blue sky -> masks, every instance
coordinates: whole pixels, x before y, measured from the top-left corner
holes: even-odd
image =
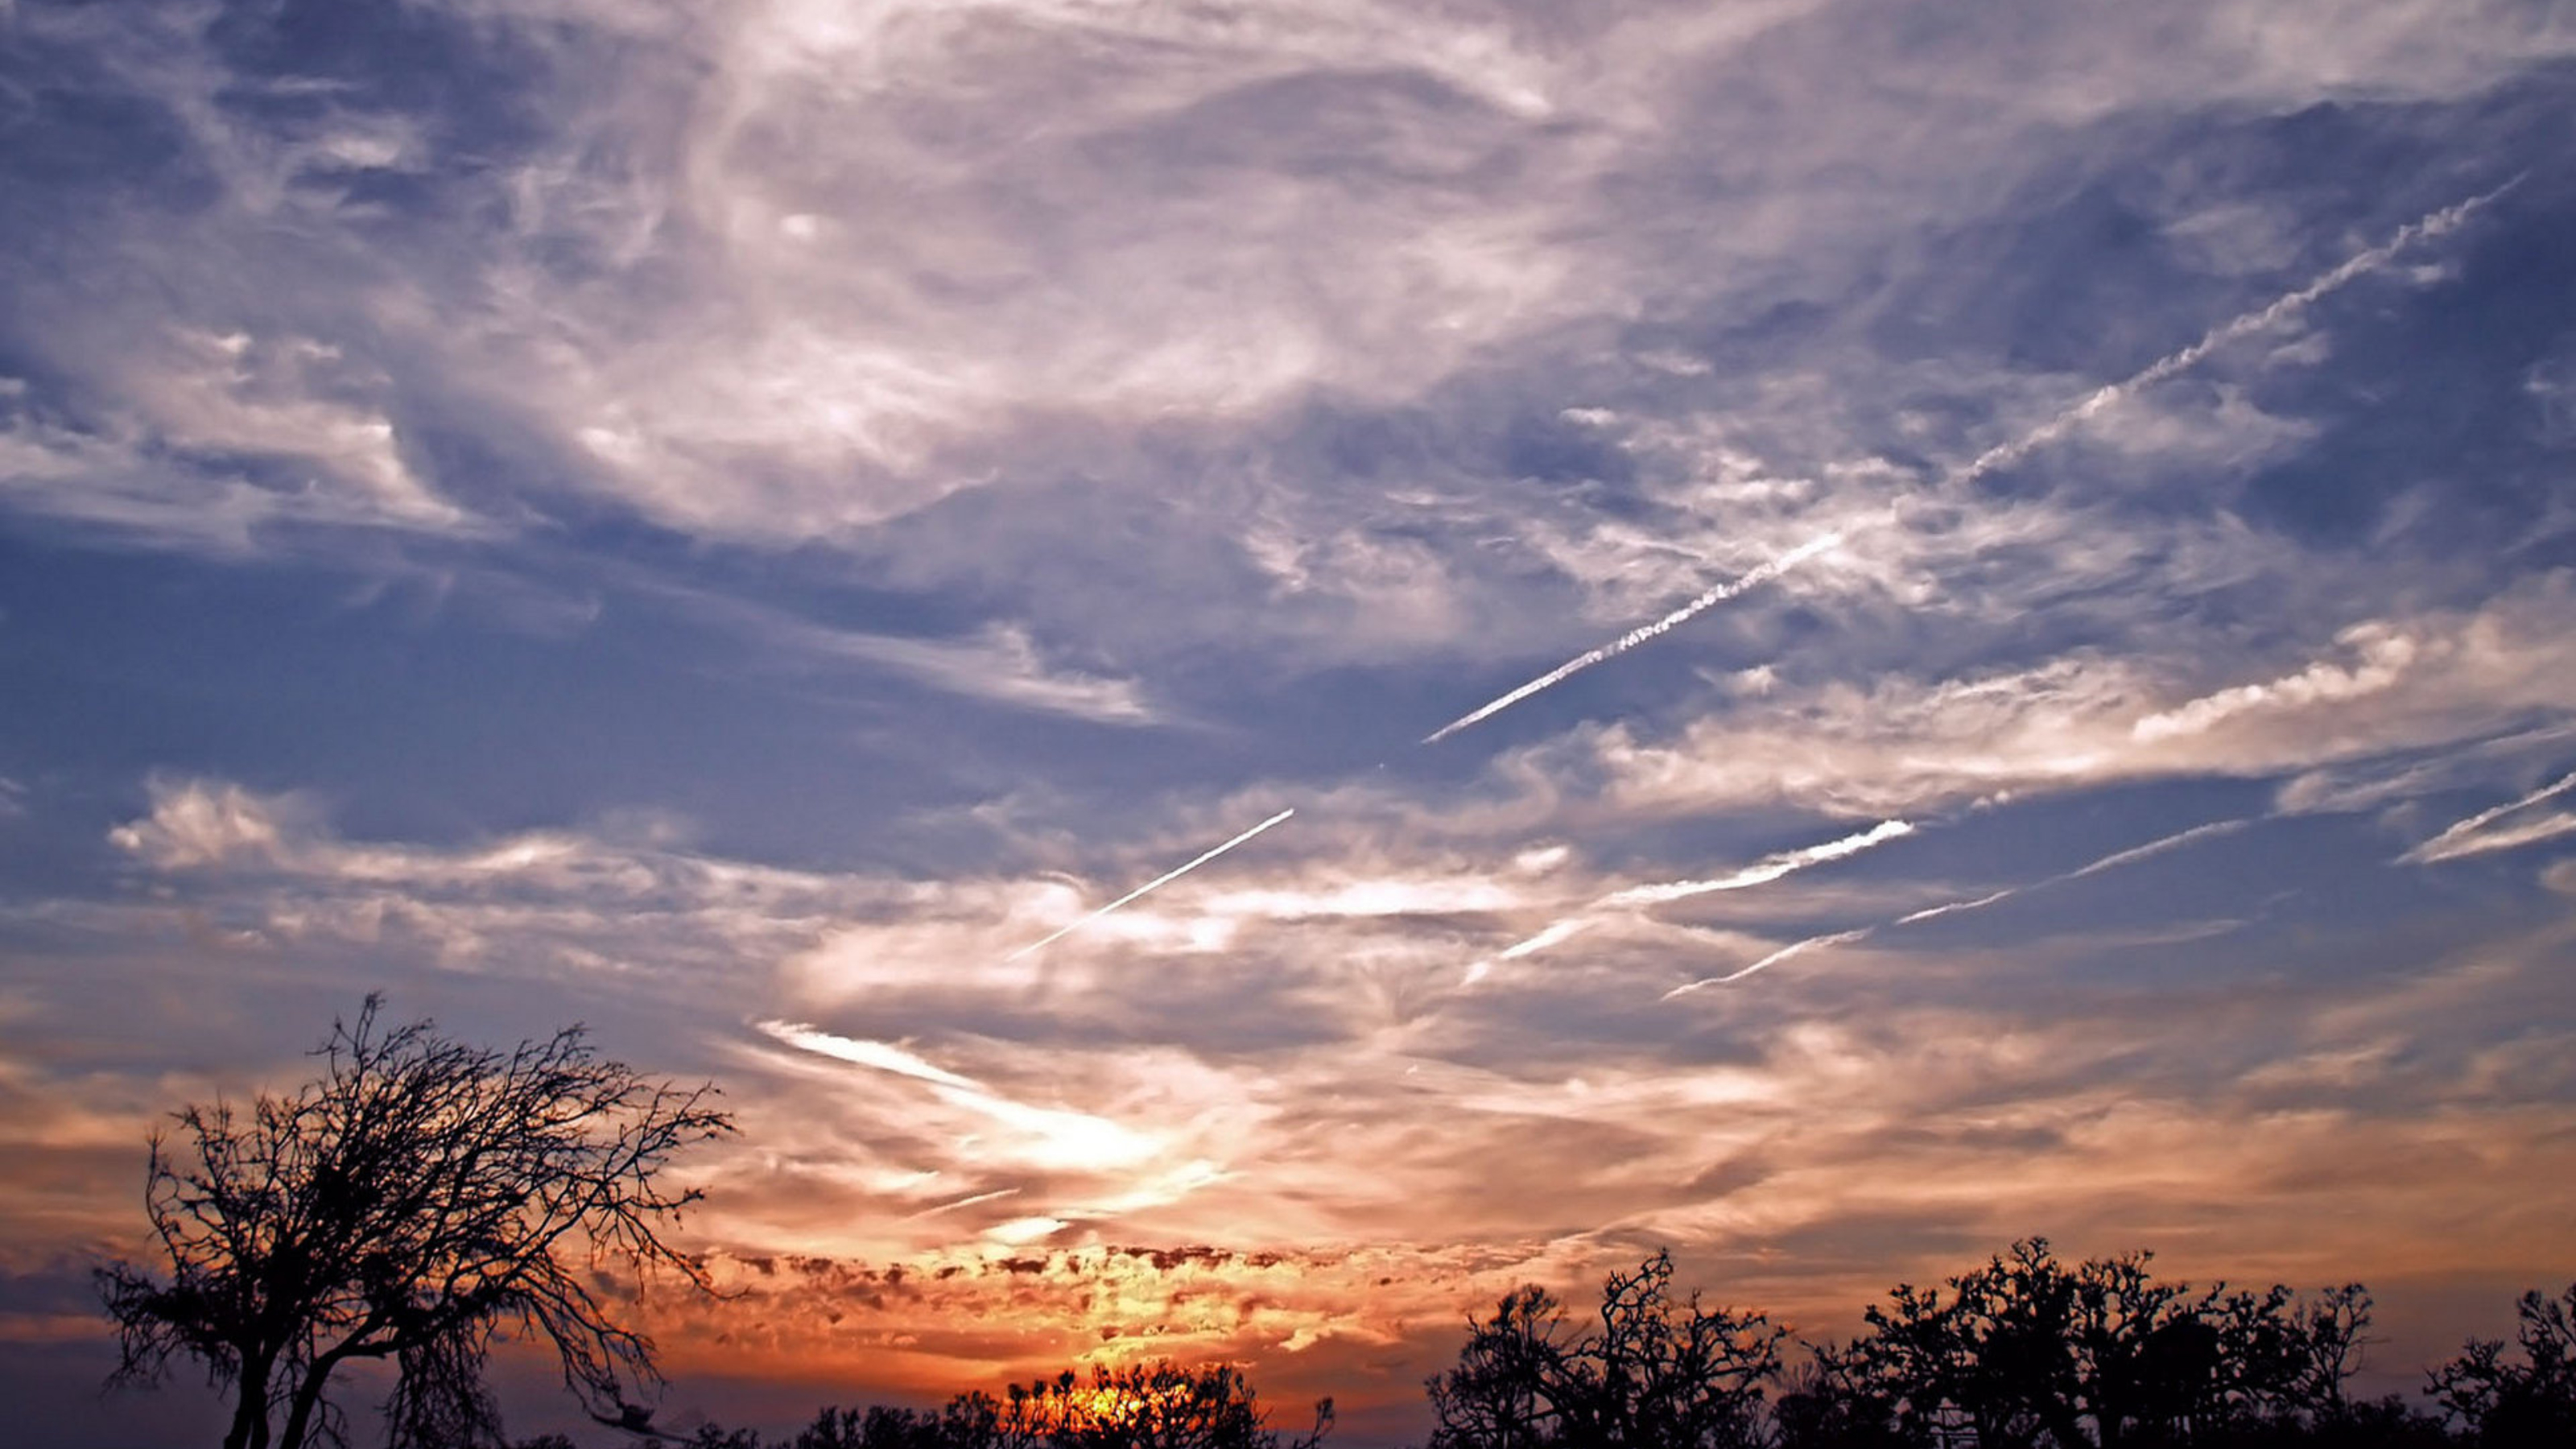
[[[1523,1278],[1574,1284],[1663,1244],[1712,1292],[1836,1332],[1867,1295],[2042,1231],[2080,1252],[2149,1247],[2186,1276],[2376,1284],[2402,1360],[2576,1271],[2576,483],[2576,22],[2548,3],[1596,4],[643,3],[578,0],[0,5],[0,1132],[27,1172],[0,1190],[0,1332],[80,1382],[101,1351],[78,1288],[84,1254],[137,1251],[141,1142],[181,1102],[295,1081],[302,1051],[368,991],[483,1040],[587,1020],[619,1056],[724,1085],[744,1124],[691,1228],[758,1308],[669,1307],[680,1398],[781,1425],[823,1398],[962,1387],[1083,1354],[1239,1355],[1271,1382],[1403,1413],[1467,1305]],[[67,1442],[186,1411],[48,1389]],[[1275,827],[1036,951],[1027,946],[1286,810]],[[1594,650],[1600,660],[1432,742],[1425,737]]]

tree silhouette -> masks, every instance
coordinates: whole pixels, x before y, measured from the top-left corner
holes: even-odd
[[[1731,1449],[1763,1443],[1763,1383],[1780,1371],[1779,1345],[1786,1334],[1758,1315],[1702,1306],[1698,1293],[1679,1304],[1670,1297],[1671,1259],[1661,1250],[1632,1273],[1613,1273],[1605,1282],[1597,1329],[1573,1338],[1557,1300],[1534,1284],[1507,1294],[1487,1321],[1472,1319],[1457,1367],[1426,1382],[1437,1423],[1431,1449],[1611,1449],[1615,1446],[1669,1446],[1673,1449]]]
[[[862,1411],[827,1407],[792,1442],[792,1449],[1317,1449],[1333,1421],[1332,1400],[1318,1402],[1313,1429],[1294,1437],[1270,1429],[1251,1383],[1230,1363],[1191,1367],[1160,1360],[1112,1369],[1096,1368],[1087,1382],[1070,1372],[1012,1387],[1002,1397],[980,1392],[959,1395],[937,1413],[875,1406]]]
[[[123,1360],[114,1382],[153,1381],[175,1353],[196,1357],[234,1400],[225,1449],[292,1449],[345,1438],[345,1419],[327,1391],[334,1372],[354,1360],[392,1361],[398,1374],[385,1414],[393,1446],[470,1446],[498,1442],[498,1417],[481,1375],[494,1336],[515,1331],[553,1346],[567,1384],[603,1422],[643,1423],[628,1403],[659,1383],[648,1338],[618,1323],[597,1294],[614,1290],[618,1268],[640,1277],[667,1266],[703,1289],[701,1270],[662,1241],[660,1229],[699,1194],[667,1192],[657,1178],[674,1150],[731,1131],[730,1118],[707,1105],[712,1087],[675,1088],[594,1056],[579,1025],[501,1053],[448,1041],[427,1021],[385,1030],[372,994],[352,1025],[335,1022],[319,1077],[282,1098],[261,1094],[246,1114],[220,1102],[177,1112],[185,1147],[153,1137],[145,1200],[169,1277],[119,1262],[97,1270],[102,1299],[119,1332]]]
[[[2517,1306],[2522,1363],[2505,1358],[2505,1345],[2499,1340],[2470,1340],[2462,1355],[2432,1374],[2426,1390],[2463,1423],[2472,1443],[2497,1449],[2576,1444],[2576,1283],[2555,1300],[2536,1290],[2523,1295]]]
[[[1870,1332],[1846,1348],[1819,1349],[1817,1370],[1783,1427],[1817,1434],[1801,1443],[1973,1443],[1983,1449],[2079,1449],[2222,1442],[2352,1420],[2344,1384],[2358,1365],[2371,1303],[2359,1285],[2343,1285],[2310,1302],[2296,1302],[2287,1288],[2231,1293],[2221,1285],[2196,1296],[2185,1285],[2153,1279],[2144,1252],[2067,1266],[2035,1237],[1970,1273],[1946,1280],[1950,1294],[1899,1284],[1888,1303],[1865,1311]]]

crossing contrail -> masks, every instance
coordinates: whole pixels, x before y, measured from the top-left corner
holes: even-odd
[[[1769,581],[1842,541],[1842,535],[1837,531],[1811,541],[1724,584],[1715,586],[1659,619],[1636,628],[1605,645],[1592,650],[1450,722],[1422,739],[1421,744],[1432,744],[1489,717],[1582,671],[1657,637],[1711,607]]]
[[[1041,939],[1012,952],[1005,960],[1017,960],[1110,913],[1222,855],[1291,817],[1296,811],[1289,807],[1188,862],[1076,920]]]

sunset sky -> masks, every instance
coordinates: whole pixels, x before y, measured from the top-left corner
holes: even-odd
[[[39,1445],[210,1441],[203,1387],[99,1398],[111,1358],[87,1266],[144,1250],[144,1142],[181,1104],[292,1086],[363,995],[487,1044],[585,1022],[608,1055],[723,1090],[741,1133],[674,1169],[708,1194],[683,1229],[735,1296],[655,1296],[674,1421],[792,1428],[824,1401],[927,1400],[1064,1365],[1155,1355],[1244,1361],[1285,1424],[1332,1392],[1355,1446],[1421,1433],[1420,1378],[1454,1357],[1463,1313],[1524,1279],[1572,1292],[1669,1245],[1686,1282],[1827,1336],[1895,1281],[1937,1279],[2035,1232],[2076,1256],[2147,1247],[2174,1276],[2377,1289],[2382,1390],[2576,1274],[2576,19],[2540,0],[1449,2],[1445,0],[306,0],[0,5],[0,1387]],[[513,1431],[571,1427],[544,1365],[511,1364]]]

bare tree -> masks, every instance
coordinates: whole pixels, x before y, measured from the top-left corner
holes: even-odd
[[[334,1372],[352,1361],[392,1361],[398,1373],[385,1413],[393,1446],[497,1444],[499,1420],[481,1372],[496,1334],[541,1339],[556,1350],[566,1384],[592,1410],[634,1419],[629,1404],[659,1385],[649,1338],[618,1323],[600,1296],[666,1267],[704,1290],[704,1272],[660,1235],[698,1192],[669,1192],[657,1178],[674,1150],[733,1130],[730,1118],[710,1105],[713,1087],[678,1088],[595,1056],[578,1025],[502,1053],[450,1041],[426,1021],[385,1030],[372,994],[352,1025],[335,1022],[319,1078],[282,1098],[261,1094],[245,1114],[221,1102],[176,1113],[185,1146],[153,1138],[145,1199],[169,1277],[121,1262],[97,1270],[102,1299],[121,1336],[120,1382],[152,1382],[175,1353],[196,1357],[235,1405],[224,1449],[291,1449],[345,1441],[345,1418],[327,1391]]]

